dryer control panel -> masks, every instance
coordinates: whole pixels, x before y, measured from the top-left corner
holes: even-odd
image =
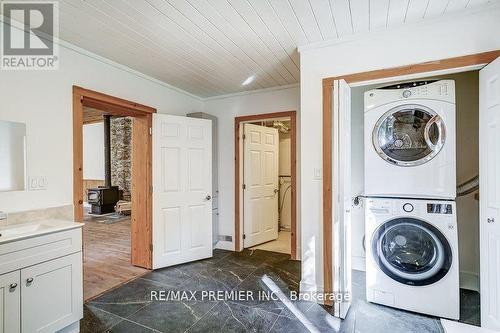
[[[365,112],[375,107],[392,102],[395,102],[404,100],[429,99],[443,101],[451,103],[455,103],[455,84],[454,80],[438,80],[434,81],[422,81],[403,83],[375,89],[368,91],[364,93],[364,98]]]

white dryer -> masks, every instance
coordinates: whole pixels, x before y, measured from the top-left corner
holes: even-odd
[[[455,201],[440,201],[376,198],[368,198],[366,202],[366,296],[368,301],[393,307],[440,317],[459,319],[459,275],[458,238]]]
[[[376,89],[365,92],[364,96],[365,110],[364,116],[365,184],[365,196],[373,196],[446,199],[454,199],[456,195],[455,112],[455,89],[453,80],[414,82]]]

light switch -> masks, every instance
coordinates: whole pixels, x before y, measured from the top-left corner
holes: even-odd
[[[314,168],[314,172],[313,170],[314,175],[313,176],[315,180],[320,180],[322,177],[322,169],[320,168]]]
[[[38,188],[41,189],[45,189],[46,187],[46,181],[47,183],[46,177],[39,177],[38,182]]]
[[[38,189],[38,178],[36,177],[31,177],[30,180],[30,188],[31,190],[35,190]]]
[[[40,176],[36,177],[30,177],[29,180],[29,190],[45,190],[47,187],[47,178],[44,176]]]

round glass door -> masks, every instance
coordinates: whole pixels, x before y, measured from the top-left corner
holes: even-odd
[[[409,105],[402,105],[394,108],[385,113],[377,122],[373,131],[373,144],[377,152],[382,158],[391,163],[400,166],[415,166],[425,163],[438,154],[445,142],[445,126],[442,118],[429,108],[421,105],[411,104]]]
[[[451,266],[452,260],[452,254],[450,245],[443,234],[437,229],[428,223],[424,221],[413,218],[399,218],[389,221],[380,226],[375,232],[372,239],[372,249],[374,258],[382,271],[391,278],[404,284],[421,286],[431,284],[439,280],[446,275]]]

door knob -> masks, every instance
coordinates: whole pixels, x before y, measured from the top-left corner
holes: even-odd
[[[10,283],[9,289],[12,291],[16,289],[17,287],[17,283],[12,283],[11,285]]]
[[[35,280],[31,277],[26,280],[27,284],[30,284]]]
[[[495,219],[493,218],[487,218],[487,223],[494,223],[495,221]]]
[[[279,190],[278,189],[274,189],[274,192],[275,194],[279,192]]]
[[[207,195],[205,199],[208,201],[211,200],[211,196],[209,195]]]

